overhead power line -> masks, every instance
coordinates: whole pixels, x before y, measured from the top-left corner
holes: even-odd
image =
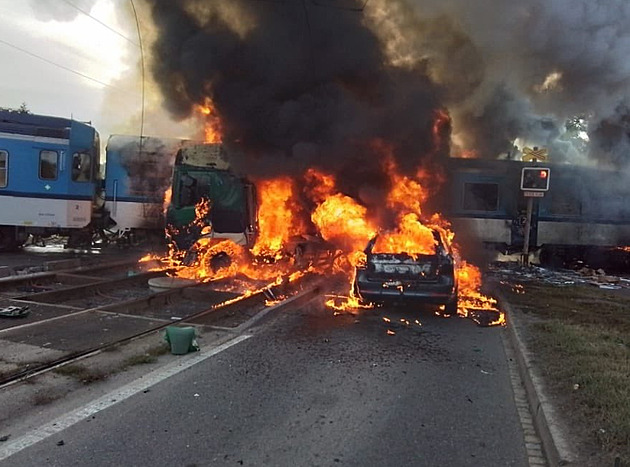
[[[91,14],[68,0],[63,0],[65,3],[79,11],[81,13],[90,18],[112,32],[136,46],[141,48],[141,45],[136,42],[132,39],[126,36],[112,27],[93,16]]]
[[[28,55],[43,61],[49,64],[65,70],[72,73],[107,87],[121,91],[123,91],[109,84],[92,77],[83,73],[60,64],[52,61],[46,58],[15,45],[4,40],[0,39],[0,43],[5,44],[5,45],[24,53]]]

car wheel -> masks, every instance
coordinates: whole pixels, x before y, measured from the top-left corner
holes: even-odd
[[[455,297],[455,298],[446,303],[444,309],[444,315],[447,316],[452,316],[457,314],[457,303],[458,305],[457,297]]]

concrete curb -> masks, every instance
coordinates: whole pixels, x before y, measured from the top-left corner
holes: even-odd
[[[544,452],[548,463],[551,467],[571,465],[577,460],[560,428],[555,410],[546,394],[540,377],[534,365],[532,356],[524,342],[519,329],[522,325],[506,299],[496,288],[493,294],[497,299],[502,310],[507,314],[507,334],[510,342],[513,347],[520,375],[523,382],[532,414],[534,426],[541,440]]]

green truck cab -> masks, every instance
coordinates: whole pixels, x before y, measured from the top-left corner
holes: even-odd
[[[178,151],[173,169],[173,175],[171,199],[166,208],[166,223],[172,239],[179,249],[188,249],[202,236],[218,240],[229,239],[248,248],[254,244],[257,232],[257,203],[254,185],[244,178],[238,176],[232,172],[226,150],[220,143],[189,145]],[[196,213],[195,206],[204,199],[210,201],[209,209],[204,218],[195,222]]]

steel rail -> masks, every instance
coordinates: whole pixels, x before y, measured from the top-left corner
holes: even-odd
[[[174,324],[172,322],[168,322],[105,344],[74,352],[54,360],[35,367],[22,370],[0,380],[0,390],[20,382],[48,372],[60,367],[98,354],[106,350],[138,339],[161,330]],[[268,292],[276,287],[276,285],[268,285],[252,293],[239,296],[225,301],[198,312],[193,313],[182,318],[179,323],[190,322],[219,310],[225,310],[233,306],[240,305],[244,302],[268,296]],[[276,308],[286,303],[292,303],[296,296],[285,297],[271,308]],[[162,292],[155,295],[165,297],[179,292],[187,286],[170,291]],[[83,310],[79,313],[84,313],[88,311],[97,311],[101,308],[105,311],[110,311],[104,306],[89,310]],[[318,285],[312,290],[319,290]],[[199,285],[193,285],[188,287],[195,287]],[[235,330],[240,330],[238,326]]]
[[[138,265],[138,260],[124,260],[96,265],[82,266],[72,268],[49,271],[38,272],[29,274],[9,276],[0,278],[0,290],[2,290],[32,281],[46,279],[53,280],[56,278],[70,277],[76,280],[91,280],[98,281],[99,277],[89,276],[86,273],[97,272],[102,272],[107,270]],[[81,275],[74,275],[76,273]]]

